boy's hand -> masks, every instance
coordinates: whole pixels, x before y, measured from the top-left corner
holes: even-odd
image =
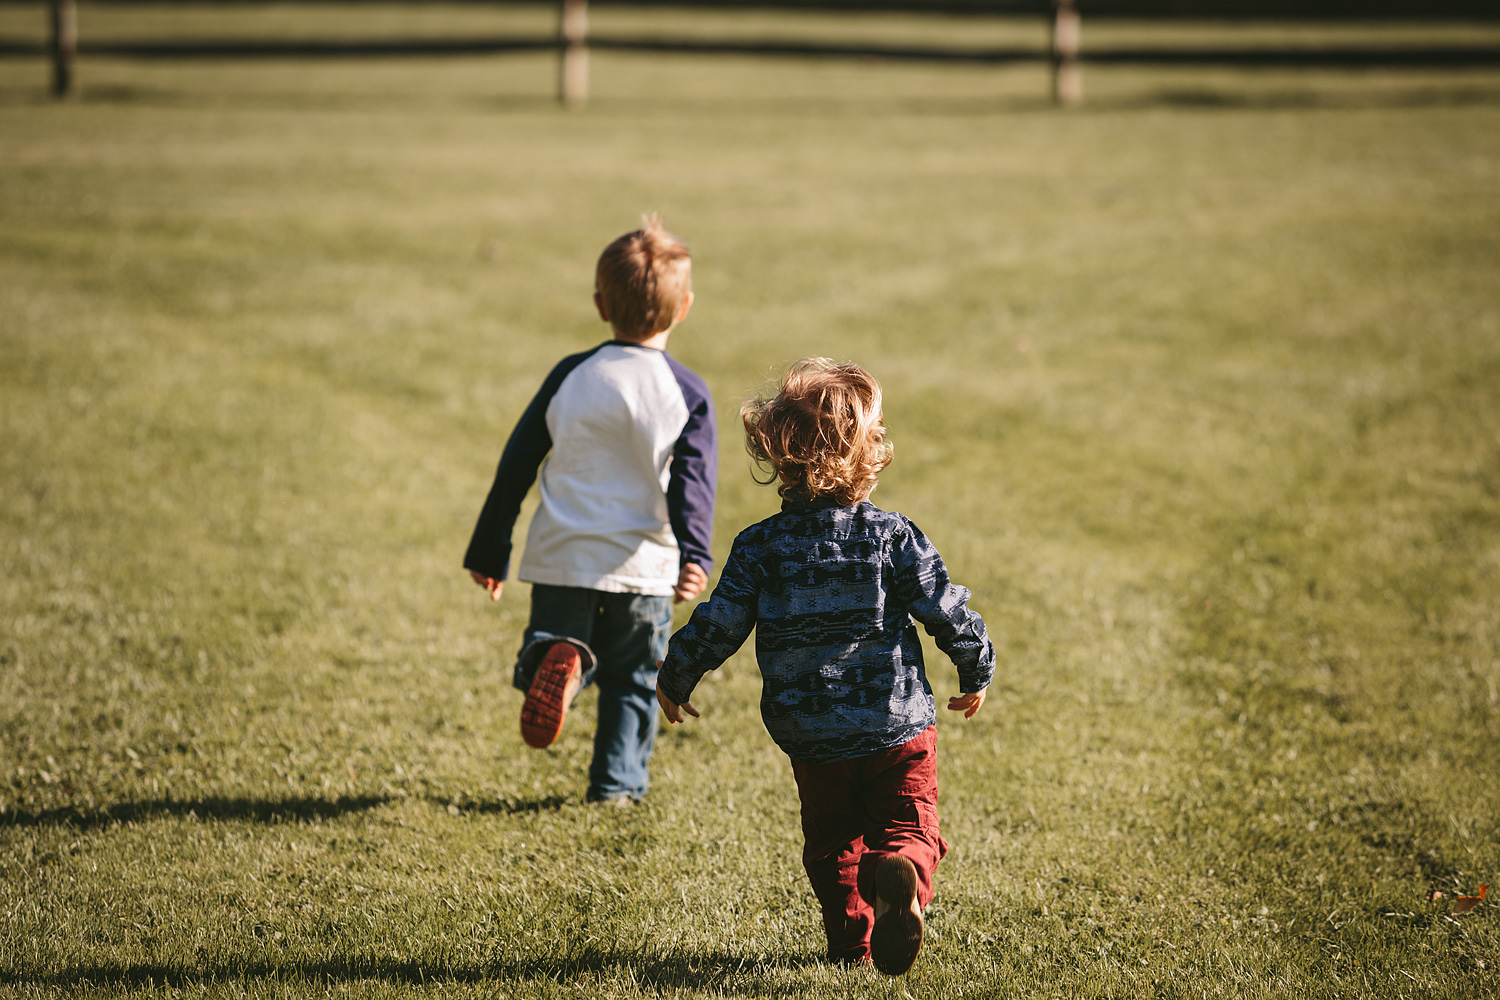
[[[673,590],[674,603],[679,603],[695,598],[704,588],[709,580],[705,571],[698,565],[694,563],[686,563],[681,568],[678,581]]]
[[[470,574],[475,583],[488,591],[492,601],[499,601],[504,581],[485,576],[470,569]]]
[[[986,698],[987,688],[971,693],[965,693],[950,699],[947,707],[951,711],[962,711],[966,719],[971,717],[979,711]]]
[[[683,712],[695,718],[699,718],[700,714],[690,702],[684,702],[680,704],[675,703],[665,696],[658,684],[656,693],[657,699],[668,722],[672,724],[678,724],[683,722]]]

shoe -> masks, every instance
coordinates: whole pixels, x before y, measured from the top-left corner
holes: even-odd
[[[887,975],[901,975],[911,968],[921,948],[923,933],[923,923],[918,897],[918,876],[915,866],[908,858],[898,855],[889,855],[882,859],[875,873],[876,898],[875,905],[876,914],[870,941],[870,956],[876,968]]]
[[[520,723],[523,740],[531,747],[544,748],[552,744],[560,734],[567,711],[580,687],[582,675],[582,660],[578,647],[566,642],[556,642],[547,650],[527,693],[521,712]]]

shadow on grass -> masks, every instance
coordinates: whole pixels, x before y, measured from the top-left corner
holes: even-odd
[[[1392,78],[1379,85],[1339,88],[1327,86],[1328,78],[1275,88],[1193,83],[1115,94],[1107,82],[1096,87],[1069,115],[1109,114],[1159,108],[1209,112],[1412,110],[1500,105],[1500,87],[1485,80],[1433,84]],[[682,115],[772,114],[795,120],[864,115],[906,115],[926,117],[977,118],[1021,114],[1058,115],[1059,109],[1046,93],[1045,78],[1038,75],[1036,93],[833,96],[826,94],[675,94],[669,101],[653,96],[595,93],[586,112],[605,116],[619,114],[671,117]],[[553,94],[484,92],[445,96],[297,92],[294,86],[275,91],[215,91],[210,95],[158,85],[98,83],[83,86],[72,102],[85,104],[164,108],[223,107],[362,113],[374,108],[444,106],[500,116],[562,113]],[[0,107],[55,105],[39,76],[36,87],[0,90]]]
[[[1423,843],[1418,834],[1409,830],[1393,829],[1365,830],[1359,834],[1360,841],[1376,851],[1408,862],[1418,870],[1421,879],[1429,887],[1451,887],[1461,885],[1465,870],[1444,857],[1436,848]]]
[[[273,800],[223,797],[178,800],[172,799],[120,803],[94,808],[68,806],[36,811],[0,811],[0,827],[67,827],[83,830],[143,821],[158,817],[190,818],[207,821],[248,821],[267,824],[329,819],[377,808],[395,800],[390,795],[360,795],[325,798],[305,796]],[[532,815],[560,810],[576,801],[563,796],[553,795],[530,799],[504,799],[492,801],[464,802],[429,795],[427,802],[438,809],[455,809],[462,814]]]
[[[112,106],[176,110],[215,107],[220,109],[259,110],[271,109],[329,113],[367,113],[372,107],[385,111],[441,106],[499,114],[548,113],[559,110],[560,104],[552,94],[488,92],[436,96],[385,92],[376,94],[300,89],[295,81],[279,89],[215,90],[209,94],[157,84],[84,81],[67,102],[81,105]],[[45,75],[37,75],[34,87],[0,89],[0,107],[27,106],[56,106],[59,100],[47,92]]]
[[[1226,87],[1188,87],[1163,89],[1138,97],[1096,102],[1102,107],[1161,107],[1210,110],[1351,110],[1414,109],[1500,105],[1500,87],[1471,86],[1433,87],[1410,85],[1393,85],[1389,87],[1331,92],[1314,87],[1263,91],[1237,90]]]
[[[558,811],[577,801],[557,794],[534,799],[503,799],[495,801],[481,802],[460,800],[456,802],[450,799],[434,796],[428,796],[428,802],[440,809],[456,810],[460,814],[481,814],[524,815]]]
[[[738,955],[723,951],[646,957],[634,952],[603,950],[574,956],[511,960],[456,965],[434,962],[350,958],[314,962],[226,961],[173,964],[161,963],[80,965],[34,976],[0,969],[0,986],[165,988],[180,989],[208,984],[262,980],[281,983],[332,984],[375,980],[398,985],[445,983],[465,984],[538,980],[562,981],[628,970],[638,985],[647,989],[712,989],[719,994],[765,995],[767,986],[761,977],[778,970],[795,970],[823,965],[818,957],[806,954],[770,958]]]
[[[32,812],[20,811],[0,811],[0,827],[68,826],[79,829],[92,829],[118,823],[131,823],[162,816],[208,820],[234,820],[271,823],[329,819],[382,806],[392,800],[387,795],[359,795],[334,798],[299,797],[271,800],[241,798],[211,797],[193,800],[162,800],[118,803],[94,809],[84,809],[70,806]]]

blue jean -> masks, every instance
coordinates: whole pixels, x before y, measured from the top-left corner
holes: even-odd
[[[646,793],[649,782],[648,766],[658,727],[658,708],[655,695],[659,661],[664,657],[673,619],[670,596],[602,592],[591,589],[532,584],[530,618],[521,649],[525,652],[538,632],[579,640],[590,648],[597,663],[587,666],[580,690],[592,683],[598,687],[598,720],[589,775],[588,799],[603,800],[627,796],[638,800]],[[536,664],[518,664],[517,683],[521,687],[525,666],[534,671]]]

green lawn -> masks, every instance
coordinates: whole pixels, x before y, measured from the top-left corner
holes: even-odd
[[[551,57],[291,63],[79,62],[80,96],[54,104],[41,59],[0,62],[0,993],[580,997],[1465,997],[1493,991],[1500,950],[1496,901],[1457,918],[1423,896],[1500,880],[1500,72],[1086,71],[1087,103],[1066,113],[1048,106],[1043,69],[594,54],[594,103],[558,111]],[[714,388],[724,431],[716,552],[777,502],[750,479],[733,412],[788,360],[814,353],[858,360],[883,379],[896,458],[874,499],[922,525],[990,623],[1003,665],[983,713],[940,723],[945,860],[922,958],[904,980],[822,967],[822,931],[803,873],[791,770],[759,724],[754,658],[744,651],[699,688],[702,719],[662,734],[647,803],[623,812],[583,804],[592,694],[551,751],[524,748],[507,671],[527,611],[524,585],[490,606],[459,565],[506,433],[553,361],[605,337],[589,303],[594,256],[651,209],[693,244],[698,304],[671,347]],[[449,11],[368,10],[370,28],[445,34]],[[295,8],[235,8],[235,31],[274,36]],[[939,700],[957,692],[955,672],[935,653],[929,667]],[[41,13],[0,8],[0,34],[14,36]],[[873,19],[859,30],[897,38],[904,22]],[[1488,31],[1424,27],[1420,39]]]

